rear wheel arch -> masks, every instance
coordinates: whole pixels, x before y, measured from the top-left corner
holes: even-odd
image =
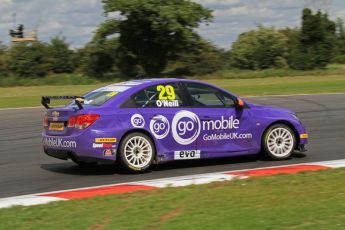
[[[118,146],[117,153],[117,158],[118,156],[122,142],[125,138],[127,136],[132,133],[141,133],[147,135],[151,140],[154,146],[155,152],[156,155],[154,157],[158,156],[157,155],[157,149],[156,145],[155,140],[152,135],[151,133],[144,129],[132,129],[128,131],[122,136]]]

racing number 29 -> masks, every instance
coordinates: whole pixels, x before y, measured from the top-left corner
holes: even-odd
[[[159,96],[159,100],[174,100],[176,99],[176,95],[173,87],[170,85],[162,86],[164,85],[158,85],[157,87],[157,91],[160,92]]]

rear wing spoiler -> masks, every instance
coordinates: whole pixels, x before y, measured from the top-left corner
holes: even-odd
[[[51,107],[49,105],[52,99],[53,100],[74,100],[74,101],[80,110],[84,109],[82,103],[83,105],[84,98],[79,96],[43,96],[41,100],[41,104],[47,109],[51,109]]]

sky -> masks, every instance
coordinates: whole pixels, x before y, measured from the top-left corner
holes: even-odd
[[[304,7],[309,7],[315,9],[321,8],[329,13],[331,19],[335,19],[338,17],[345,19],[345,0],[221,0],[193,0],[213,10],[214,20],[208,25],[201,25],[198,31],[204,38],[213,42],[220,47],[225,49],[229,49],[240,33],[256,28],[258,25],[271,26],[279,28],[300,26],[301,20],[301,12]],[[8,45],[9,41],[8,31],[13,28],[13,14],[16,13],[16,24],[24,24],[27,32],[37,27],[39,31],[39,40],[47,42],[50,38],[58,35],[66,37],[67,41],[75,48],[81,47],[91,40],[92,36],[98,25],[106,19],[102,12],[102,7],[101,0],[0,0],[0,41]]]

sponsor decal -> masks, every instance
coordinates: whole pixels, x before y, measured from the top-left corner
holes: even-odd
[[[238,129],[239,127],[240,122],[238,119],[234,119],[234,117],[232,116],[227,119],[222,116],[220,120],[215,120],[203,121],[203,130],[208,130],[206,131],[213,130],[219,130],[234,129]]]
[[[251,133],[242,134],[236,133],[225,133],[221,134],[206,134],[203,136],[203,140],[206,141],[211,141],[224,140],[228,140],[245,139],[252,139],[253,137]]]
[[[200,159],[200,150],[185,150],[183,151],[175,151],[174,154],[174,158],[175,160],[179,160],[196,159]]]
[[[95,141],[97,143],[115,143],[117,142],[117,138],[96,138]]]
[[[117,146],[110,143],[103,143],[97,144],[99,143],[93,143],[92,147],[95,148],[113,148]]]
[[[107,149],[103,151],[103,155],[106,156],[114,156],[116,152],[116,149]]]
[[[62,148],[77,148],[77,142],[75,141],[65,140],[61,138],[43,138],[43,145],[47,147]]]
[[[306,139],[310,136],[307,134],[300,134],[300,138],[302,139]]]
[[[172,122],[172,135],[176,142],[182,145],[188,145],[192,143],[197,139],[200,134],[201,128],[201,123],[199,117],[194,113],[189,111],[183,110],[175,114],[175,115]]]
[[[150,129],[152,133],[155,137],[157,139],[162,139],[166,137],[169,134],[170,130],[170,124],[167,118],[161,115],[156,115],[158,116],[153,117],[150,122]]]
[[[235,118],[231,116],[227,118],[222,115],[220,119],[203,121],[201,122],[199,118],[195,113],[188,111],[183,110],[175,114],[171,126],[173,138],[174,138],[176,142],[182,145],[188,145],[194,142],[200,135],[201,131],[205,131],[209,132],[223,130],[234,130],[239,129],[240,125],[240,120]],[[216,140],[239,139],[252,139],[252,134],[250,133],[242,134],[235,132],[231,133],[217,134],[205,134],[202,140],[209,141]]]
[[[133,127],[138,128],[143,128],[145,125],[145,121],[142,115],[138,114],[134,114],[131,118],[131,123]]]

